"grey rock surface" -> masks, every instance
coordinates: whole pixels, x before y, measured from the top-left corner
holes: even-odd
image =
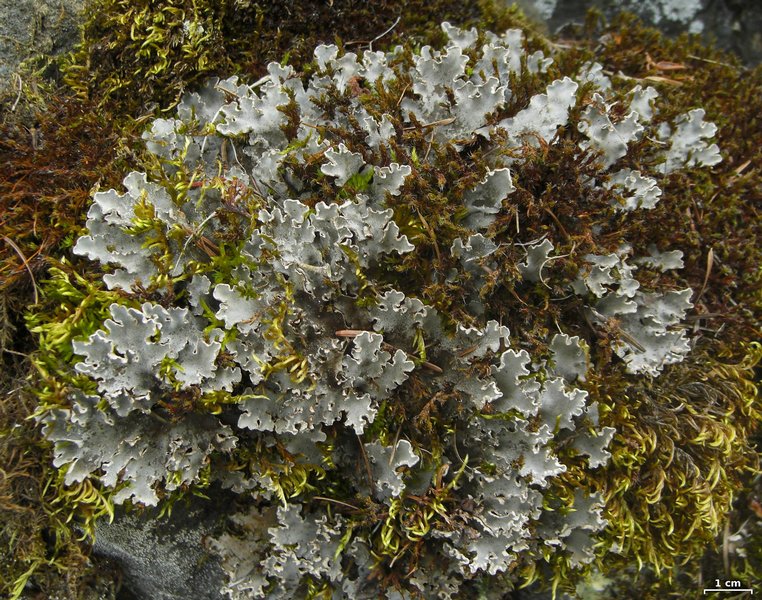
[[[535,19],[545,22],[552,33],[570,23],[582,22],[589,8],[596,7],[609,19],[621,11],[629,11],[641,17],[645,22],[658,28],[668,35],[675,35],[685,32],[700,34],[708,41],[715,40],[718,47],[734,52],[748,65],[758,64],[762,59],[762,1],[756,0],[518,0],[519,4]]]
[[[223,573],[216,558],[209,553],[205,546],[205,537],[215,531],[220,519],[226,515],[227,499],[195,500],[187,507],[180,501],[173,509],[170,517],[158,518],[158,511],[153,509],[140,513],[127,514],[119,510],[112,524],[103,519],[98,524],[93,552],[95,557],[104,558],[118,565],[123,574],[123,590],[129,590],[129,597],[135,600],[222,600]]]
[[[82,21],[85,0],[0,0],[0,96],[17,86],[14,74],[23,61],[38,54],[55,55],[70,50],[79,39],[79,27]]]

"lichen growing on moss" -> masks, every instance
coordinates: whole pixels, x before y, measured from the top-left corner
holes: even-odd
[[[733,60],[686,39],[671,42],[625,18],[600,31],[592,18],[586,31],[542,73],[523,72],[509,82],[514,95],[502,116],[512,118],[560,74],[588,72],[578,98],[589,98],[606,71],[611,79],[612,125],[620,131],[619,107],[650,107],[628,93],[636,83],[658,89],[657,112],[667,122],[700,106],[718,127],[716,138],[724,160],[712,169],[684,169],[658,181],[663,195],[655,197],[652,184],[624,172],[608,180],[624,187],[606,190],[584,207],[585,180],[601,172],[594,147],[581,157],[564,128],[554,144],[521,145],[524,161],[510,167],[515,212],[495,213],[476,197],[467,200],[465,192],[488,180],[489,165],[469,171],[486,149],[466,144],[443,157],[437,156],[438,141],[428,135],[448,124],[403,130],[409,162],[416,168],[416,182],[389,199],[401,231],[417,248],[390,262],[391,272],[364,273],[358,256],[347,252],[366,302],[371,305],[375,276],[437,308],[451,330],[458,320],[474,325],[488,316],[469,317],[472,307],[486,304],[534,354],[550,357],[549,334],[559,323],[589,343],[581,351],[595,368],[577,383],[599,407],[601,425],[618,428],[609,449],[613,456],[609,465],[590,473],[586,454],[558,454],[566,468],[545,491],[549,506],[572,506],[575,488],[599,490],[606,500],[609,525],[603,541],[623,541],[620,559],[602,555],[603,567],[642,562],[661,567],[696,556],[714,535],[740,484],[732,465],[755,467],[749,437],[757,419],[750,380],[760,312],[759,221],[752,211],[761,189],[754,166],[759,150],[759,69],[740,76]],[[54,102],[66,110],[41,114],[42,148],[29,147],[27,136],[4,139],[9,193],[29,197],[11,235],[40,281],[45,255],[65,253],[76,237],[87,190],[101,177],[104,187],[117,186],[119,172],[145,158],[133,141],[153,109],[167,107],[209,74],[265,74],[264,64],[253,51],[251,31],[255,31],[279,63],[288,52],[290,61],[312,72],[308,62],[318,38],[303,27],[340,14],[347,24],[340,45],[355,53],[403,16],[390,33],[372,43],[375,50],[406,37],[420,43],[443,44],[445,35],[428,27],[429,14],[470,25],[473,18],[500,32],[521,18],[482,3],[479,8],[408,4],[416,15],[404,14],[396,3],[364,19],[338,1],[319,8],[320,20],[306,19],[301,4],[288,13],[280,3],[236,3],[239,19],[207,19],[218,7],[163,2],[149,8],[132,4],[124,24],[105,33],[98,27],[116,14],[97,11],[67,78],[80,95],[107,112],[105,121],[91,125],[98,114],[75,101]],[[655,382],[628,375],[613,354],[631,330],[585,317],[578,306],[560,306],[550,298],[564,294],[584,266],[581,256],[616,254],[624,240],[649,253],[635,275],[643,289],[693,289],[695,308],[688,316],[697,348],[681,363],[667,366]],[[42,400],[49,405],[67,405],[70,389],[86,382],[68,371],[72,339],[92,335],[109,315],[111,302],[137,307],[171,288],[141,291],[133,299],[103,289],[96,272],[79,281],[65,264],[45,286],[47,301],[31,322],[41,336]],[[240,450],[234,461],[269,473],[283,499],[305,497],[324,485],[326,465],[289,466],[282,454],[267,456]],[[233,207],[222,245],[199,231],[185,251],[209,257],[227,278],[237,267],[224,252],[236,244],[236,211]],[[65,488],[61,477],[58,503],[84,521],[108,507],[109,490]],[[228,393],[203,396],[178,392],[161,406],[175,419],[196,412],[218,413],[229,408]],[[32,290],[19,254],[6,244],[3,258],[12,299]],[[364,435],[379,436],[406,416],[393,406],[382,406]],[[655,390],[695,408],[708,401],[712,409],[684,419],[685,411],[666,413],[654,399]],[[544,579],[571,582],[567,556],[545,552]],[[118,164],[89,144],[66,144],[67,136],[114,146],[113,125],[123,138]],[[40,165],[40,150],[55,163],[46,175],[42,166],[17,179],[14,169],[19,151]],[[347,178],[335,201],[344,201],[368,189],[370,172]],[[85,178],[66,180],[74,159],[55,151],[58,146],[82,152]],[[283,353],[269,370],[304,372],[304,358]],[[657,264],[671,247],[682,250],[683,269],[663,272]],[[448,190],[464,200],[465,212],[450,211],[454,202],[442,195],[440,179],[464,182]],[[481,237],[465,238],[463,222],[471,224],[498,215]],[[634,170],[650,149],[633,142],[625,159]],[[128,23],[138,32],[150,22],[159,38],[141,49],[147,37],[129,34]],[[325,181],[313,189],[315,204],[325,192],[332,198],[331,174],[323,173]],[[241,190],[212,179],[209,193],[237,195]],[[695,474],[692,463],[716,488],[683,484]],[[686,503],[676,524],[663,517],[672,502]],[[419,366],[427,362],[425,338],[412,340]],[[552,43],[530,35],[528,53],[552,48]],[[654,206],[631,214],[613,210],[609,200],[617,196],[620,207]],[[689,457],[682,464],[659,454],[672,446]],[[210,35],[188,53],[177,40]],[[346,80],[349,92],[372,93],[362,81]],[[461,275],[443,285],[435,279],[453,266]],[[675,439],[652,424],[667,418],[675,428]],[[162,376],[171,378],[179,372],[171,359],[162,364]],[[517,254],[513,241],[544,239]],[[22,573],[35,563],[31,555],[8,572]],[[580,123],[583,101],[570,110],[569,123]],[[636,469],[645,495],[627,486]],[[427,415],[438,414],[442,397],[423,407]],[[301,174],[307,178],[320,173],[319,159]],[[649,584],[652,590],[671,590],[669,579]],[[402,511],[400,528],[413,526],[412,515]],[[159,233],[144,213],[143,233]],[[179,496],[187,487],[181,478],[170,481]],[[322,583],[306,582],[311,594],[325,591]],[[384,489],[396,489],[396,475],[387,474]],[[182,195],[182,180],[163,181]],[[199,471],[200,485],[207,485],[210,468]],[[411,92],[400,87],[388,105]],[[186,293],[204,294],[202,280]],[[49,195],[34,193],[43,183],[52,189]],[[600,227],[598,238],[586,239],[585,232]],[[268,27],[279,13],[280,32]],[[375,470],[378,461],[369,450],[368,464]],[[284,164],[297,171],[303,167],[287,158]],[[320,135],[344,136],[345,131],[329,131]],[[206,47],[212,38],[225,49]],[[362,142],[347,149],[362,154]]]
[[[649,488],[660,464],[644,475],[646,512],[632,516],[620,476],[632,477],[639,455],[615,445],[610,468],[606,446],[617,431],[625,448],[642,438],[656,450],[649,427],[656,385],[642,378],[682,367],[691,348],[682,328],[692,290],[679,287],[680,253],[655,243],[637,215],[670,198],[655,187],[673,172],[716,165],[720,156],[699,111],[663,118],[655,90],[618,86],[589,61],[564,74],[541,52],[527,52],[518,29],[499,37],[445,25],[446,50],[342,53],[334,46],[318,46],[306,85],[290,68],[271,63],[267,76],[249,88],[234,78],[209,85],[180,102],[176,118],[155,120],[146,134],[151,177],[134,173],[125,178],[126,194],[98,193],[75,251],[117,268],[103,277],[108,288],[126,295],[112,304],[102,328],[73,344],[80,379],[68,379],[77,390],[47,403],[40,419],[71,484],[94,476],[114,491],[113,500],[153,504],[175,492],[214,481],[260,498],[250,517],[270,524],[269,536],[252,542],[263,560],[241,590],[293,594],[317,587],[373,596],[396,589],[422,594],[445,585],[455,593],[532,581],[543,568],[554,586],[573,583],[575,571],[595,558],[590,536],[601,529],[602,498],[614,532],[624,531],[619,552],[660,565],[655,547],[671,545],[689,529],[705,536],[717,533],[711,502],[728,503],[733,482],[715,468],[743,452],[750,429],[717,430],[716,418],[687,410],[702,432],[672,450],[681,456],[714,432],[729,439],[718,456],[697,450],[720,486],[714,499],[684,491],[684,460]],[[662,511],[673,486],[686,515],[675,536],[639,545],[637,522],[672,528]],[[733,404],[734,418],[756,418],[747,395],[720,387],[727,372],[716,366],[711,402]],[[669,395],[694,406],[700,398],[694,369],[686,366],[686,384]],[[305,546],[293,554],[300,537],[320,538],[334,550]],[[355,572],[376,578],[378,587],[367,591]],[[598,554],[602,559],[613,539],[602,537]],[[366,474],[345,471],[360,459]],[[231,576],[243,567],[232,560]]]
[[[5,404],[25,410],[4,410],[0,429],[14,431],[2,448],[3,464],[16,465],[16,448],[25,448],[24,457],[37,457],[32,463],[21,461],[47,495],[30,497],[15,487],[16,475],[2,480],[3,516],[9,551],[0,563],[0,593],[19,594],[27,581],[49,595],[86,593],[77,587],[89,570],[82,560],[71,561],[63,556],[80,556],[84,548],[75,543],[71,523],[78,522],[91,532],[91,516],[102,509],[97,495],[63,487],[63,480],[53,473],[49,485],[39,473],[50,473],[50,453],[29,421],[22,427],[16,426],[35,411],[14,375],[36,377],[29,361],[17,358],[36,349],[35,339],[27,334],[23,316],[31,302],[40,298],[32,328],[55,320],[57,324],[39,332],[44,342],[35,357],[44,379],[35,386],[48,401],[65,391],[67,378],[61,376],[61,346],[82,330],[82,315],[75,310],[83,294],[93,300],[88,282],[78,281],[73,267],[65,266],[41,292],[49,264],[67,256],[83,222],[87,199],[93,187],[117,185],[129,161],[134,162],[145,112],[160,110],[200,73],[212,72],[222,64],[232,70],[263,70],[265,45],[278,58],[288,50],[284,45],[299,46],[310,36],[322,35],[324,21],[303,18],[307,3],[268,3],[261,8],[236,4],[237,15],[249,14],[246,19],[220,19],[227,35],[213,38],[230,49],[230,55],[207,47],[212,37],[195,46],[199,56],[174,52],[172,44],[166,48],[170,59],[160,65],[157,44],[136,55],[131,32],[150,21],[158,24],[153,33],[162,34],[161,13],[177,17],[178,9],[206,15],[220,9],[218,4],[157,2],[115,8],[115,3],[94,2],[89,6],[92,22],[84,29],[81,49],[61,67],[69,86],[42,81],[39,72],[23,72],[19,96],[10,97],[5,105],[19,110],[3,112],[0,140],[0,205],[5,216],[3,231],[7,238],[0,246],[0,287],[2,291],[3,389],[8,389]],[[435,14],[459,20],[454,13],[440,14],[444,3],[420,5],[390,1],[388,11],[402,18],[395,30],[427,39],[427,31],[440,31],[429,22]],[[366,31],[376,35],[379,12],[365,13],[365,19],[356,19],[357,9],[340,1],[320,9],[323,18],[350,40],[363,38]],[[488,13],[505,21],[520,18],[514,11],[496,10],[487,3],[467,13],[477,20]],[[38,526],[28,528],[29,518],[21,519],[13,507],[21,503],[29,507]],[[120,27],[99,28],[109,17],[130,13]],[[95,281],[81,262],[75,262],[75,272]],[[135,70],[156,71],[147,79]],[[66,568],[66,583],[55,575]],[[143,25],[129,20],[140,13]],[[245,68],[241,57],[250,49]],[[104,63],[98,61],[105,53],[111,58]],[[449,3],[463,13],[460,3]],[[45,73],[58,72],[56,64]],[[70,544],[58,544],[64,538],[71,540]],[[313,47],[312,37],[304,47]]]
[[[446,0],[401,2],[385,0],[366,7],[350,0],[334,0],[330,2],[246,1],[199,2],[195,0],[164,0],[160,2],[113,0],[98,0],[83,31],[83,42],[64,67],[66,82],[80,97],[120,106],[120,111],[137,115],[147,108],[165,108],[178,102],[184,91],[200,84],[213,75],[225,76],[231,72],[246,73],[253,80],[265,74],[267,63],[286,60],[298,69],[312,61],[312,50],[320,43],[339,43],[349,50],[375,43],[377,47],[387,47],[406,39],[418,44],[441,43],[446,39],[433,24],[446,20],[465,25],[481,23],[499,30],[526,22],[518,10],[487,0],[471,3]]]

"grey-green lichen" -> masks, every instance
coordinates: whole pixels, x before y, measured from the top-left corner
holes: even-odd
[[[548,286],[545,273],[560,256],[549,238],[493,241],[495,223],[509,210],[515,190],[511,175],[535,149],[555,145],[576,110],[577,127],[568,130],[577,153],[596,156],[599,175],[581,182],[589,196],[605,194],[617,214],[650,209],[660,200],[659,177],[681,168],[716,164],[720,154],[706,140],[714,131],[698,110],[669,123],[659,122],[652,89],[633,88],[624,111],[608,98],[610,84],[594,63],[553,82],[521,103],[512,86],[519,77],[544,76],[553,60],[540,52],[527,54],[517,29],[498,36],[442,25],[450,41],[444,50],[342,53],[333,45],[315,49],[316,72],[305,83],[290,67],[271,63],[268,75],[248,86],[235,79],[216,80],[182,100],[174,118],[154,120],[145,137],[155,164],[125,177],[126,193],[97,192],[76,252],[103,264],[106,287],[122,294],[100,329],[73,344],[80,388],[39,416],[68,482],[96,479],[117,491],[113,499],[152,505],[179,488],[215,482],[257,499],[247,513],[234,516],[244,536],[223,535],[215,544],[231,576],[227,591],[233,599],[252,594],[286,598],[326,593],[355,598],[467,595],[474,585],[494,596],[540,557],[561,556],[574,569],[593,560],[594,535],[605,526],[600,493],[580,488],[564,502],[549,491],[570,457],[583,456],[589,471],[606,465],[614,429],[600,425],[597,407],[582,387],[590,369],[587,343],[559,328],[539,351],[488,314],[482,291],[507,247],[518,254],[512,277],[525,286]],[[690,306],[691,289],[642,290],[635,273],[642,263],[666,271],[680,267],[679,250],[634,247],[623,243],[613,253],[584,255],[564,294],[578,302],[592,326],[618,327],[621,334],[607,342],[631,374],[657,377],[665,366],[682,361],[691,348],[682,320]],[[473,283],[457,316],[445,315],[424,298],[400,291],[404,257],[417,251],[401,201],[414,189],[419,171],[450,153],[465,157],[476,144],[486,147],[467,184],[439,183],[459,204],[451,244],[435,251],[447,258],[452,269],[427,275],[442,284]],[[663,140],[638,169],[623,162],[630,148],[648,134]],[[393,417],[405,403],[417,407],[407,422]],[[424,135],[429,147],[418,149],[416,135]]]

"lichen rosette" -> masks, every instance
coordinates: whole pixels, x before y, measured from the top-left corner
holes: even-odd
[[[300,597],[325,593],[340,597],[468,597],[476,588],[496,598],[540,561],[559,560],[576,569],[593,560],[595,536],[604,526],[601,492],[582,486],[561,498],[553,483],[573,466],[591,473],[607,464],[614,428],[604,425],[585,385],[596,360],[608,356],[627,377],[658,377],[665,366],[682,361],[692,349],[683,321],[691,305],[692,289],[676,287],[669,274],[682,266],[680,249],[645,247],[612,230],[662,200],[659,181],[682,168],[711,167],[721,158],[700,108],[670,122],[659,120],[652,87],[615,91],[600,65],[589,63],[574,73],[559,74],[551,56],[527,50],[520,30],[496,35],[442,25],[449,40],[443,50],[398,48],[390,52],[342,53],[336,46],[318,46],[309,78],[274,62],[260,81],[216,80],[182,100],[173,118],[154,120],[144,137],[154,160],[124,179],[126,192],[97,192],[75,252],[103,264],[105,285],[118,294],[101,329],[73,344],[80,385],[63,405],[49,406],[40,419],[70,484],[90,477],[115,490],[113,501],[154,505],[191,486],[221,485],[252,500],[250,510],[230,516],[236,527],[213,542],[230,577],[226,590],[230,597]],[[543,210],[542,228],[522,195],[533,168],[555,152],[581,168],[573,173],[577,216]],[[522,296],[557,306],[551,328],[511,323],[503,308]],[[607,331],[606,352],[593,351],[587,331]]]

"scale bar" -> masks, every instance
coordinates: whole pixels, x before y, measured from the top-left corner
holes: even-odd
[[[753,595],[754,593],[753,588],[720,588],[718,589],[704,589],[703,592],[705,594],[708,592],[748,592]]]

